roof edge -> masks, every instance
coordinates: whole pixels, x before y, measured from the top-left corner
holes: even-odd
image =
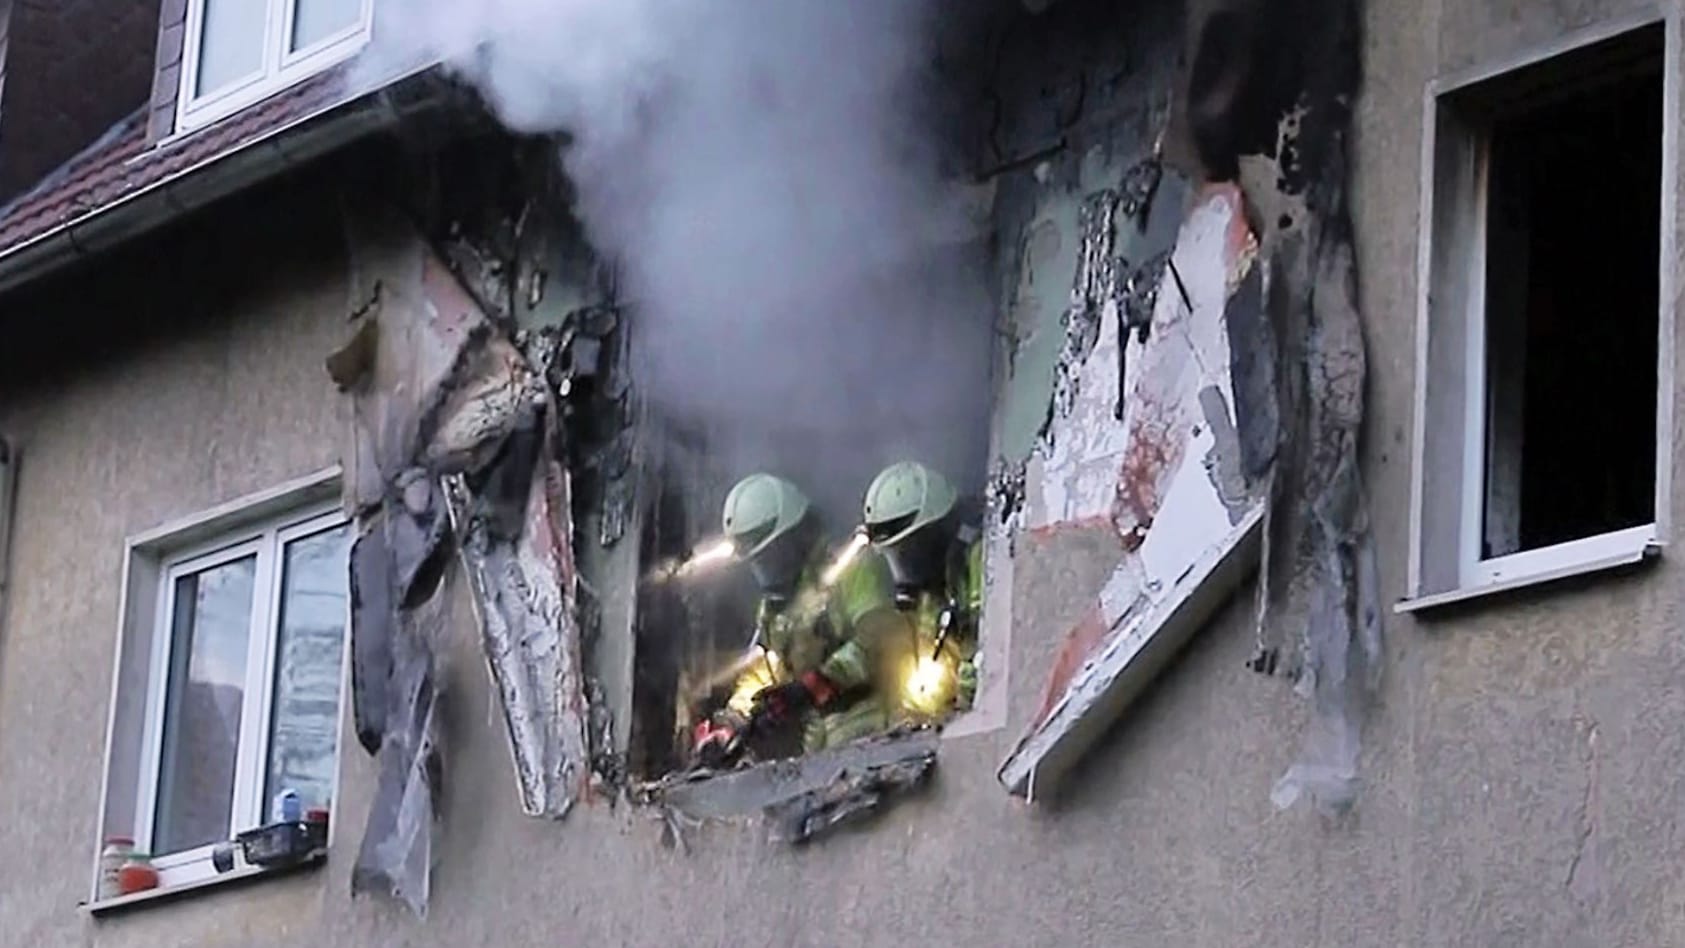
[[[319,107],[99,207],[93,208],[0,252],[0,295],[163,226],[181,216],[378,131],[393,128],[410,116],[441,104],[439,90],[422,86],[437,64],[430,62]],[[418,89],[422,94],[409,99],[396,94],[402,89]]]

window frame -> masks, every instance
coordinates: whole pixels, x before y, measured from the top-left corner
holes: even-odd
[[[147,689],[146,732],[135,818],[137,848],[150,853],[154,848],[165,736],[170,670],[175,644],[174,625],[177,583],[181,578],[255,556],[252,611],[249,622],[242,710],[228,837],[265,823],[263,800],[272,732],[276,661],[279,644],[285,548],[291,543],[345,526],[348,518],[335,506],[315,504],[168,556],[162,564]],[[194,882],[214,874],[209,865],[214,843],[187,850],[153,856],[153,864],[161,874],[160,888]],[[345,694],[342,681],[340,701],[343,705]],[[335,770],[339,761],[336,741]],[[346,628],[350,620],[348,603]]]
[[[204,95],[196,94],[204,33],[204,12],[207,0],[188,0],[181,58],[180,83],[177,94],[176,127],[178,133],[200,128],[234,113],[357,55],[369,41],[373,19],[373,0],[360,0],[361,12],[355,23],[296,52],[289,49],[300,0],[261,0],[266,4],[261,63],[255,71],[232,81],[226,87]]]
[[[188,570],[234,559],[236,548],[259,541],[273,530],[277,564],[283,544],[354,523],[343,509],[343,470],[336,465],[130,536],[125,540],[100,786],[98,817],[90,854],[89,896],[83,904],[94,914],[113,907],[271,872],[239,861],[231,873],[217,874],[211,862],[211,845],[159,857],[152,863],[161,876],[158,888],[137,895],[100,898],[100,855],[106,838],[115,834],[134,838],[136,850],[150,853],[158,787],[157,771],[161,741],[157,726],[166,694],[158,685],[159,651],[168,651],[159,634],[160,618],[166,623],[175,578]],[[343,786],[350,688],[350,601],[348,595],[338,681],[338,709],[334,720],[335,756],[329,793],[335,807]],[[262,716],[250,726],[261,727],[264,754],[253,754],[255,782],[251,795],[261,798],[267,770],[279,625],[271,623],[264,633],[265,693]],[[329,820],[328,841],[332,847],[338,820]],[[254,577],[254,616],[261,588]],[[346,537],[347,576],[353,538]],[[277,593],[283,570],[274,570]],[[231,834],[239,813],[230,811]],[[243,713],[242,732],[249,725]],[[257,815],[264,816],[263,800]]]
[[[1673,446],[1678,161],[1681,25],[1678,13],[1657,9],[1569,33],[1518,56],[1431,81],[1425,86],[1419,230],[1410,540],[1406,598],[1395,611],[1406,612],[1638,562],[1659,553],[1669,537]],[[1654,515],[1650,523],[1491,558],[1481,558],[1487,458],[1486,313],[1487,210],[1490,193],[1491,119],[1477,116],[1459,99],[1477,86],[1610,40],[1660,26],[1662,30],[1662,182],[1657,225],[1660,229],[1657,374],[1660,394],[1656,406]],[[1430,392],[1429,380],[1450,381]]]

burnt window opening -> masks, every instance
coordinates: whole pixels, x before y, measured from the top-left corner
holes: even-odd
[[[860,496],[876,469],[870,464],[839,479],[838,490],[828,492],[793,470],[790,476],[812,500],[812,521],[798,536],[807,553],[802,581],[793,596],[770,595],[756,583],[754,567],[742,557],[713,557],[720,548],[722,503],[735,482],[746,473],[713,448],[704,432],[665,419],[650,421],[641,522],[639,578],[633,632],[636,654],[627,765],[632,778],[649,781],[678,772],[721,771],[833,749],[907,726],[944,725],[970,706],[974,693],[959,701],[962,674],[972,676],[980,632],[977,612],[950,612],[951,636],[938,642],[948,604],[963,594],[943,586],[941,595],[904,595],[888,559],[863,543],[866,532],[859,528]],[[879,579],[875,612],[845,620],[824,605],[806,614],[821,645],[804,659],[800,639],[785,639],[788,649],[768,640],[762,609],[793,618],[802,615],[804,595],[822,585],[821,601],[829,602],[832,588],[822,582],[840,562]],[[849,640],[868,643],[870,681],[844,687],[826,708],[800,707],[764,726],[756,716],[756,695],[766,688],[805,685],[804,673],[819,668]],[[981,563],[981,511],[965,472],[954,472],[959,495],[953,514],[929,534],[944,539],[935,559],[974,542]],[[698,751],[699,724],[712,730],[725,722],[742,731],[742,740],[711,756]],[[896,534],[911,525],[911,518],[898,518]],[[845,633],[832,626],[832,621],[851,622]],[[815,742],[815,728],[827,735]],[[877,531],[879,541],[894,534]]]
[[[1492,122],[1487,216],[1485,333],[1486,415],[1480,557],[1491,559],[1650,524],[1655,518],[1658,316],[1662,151],[1662,76],[1658,51],[1504,109]]]

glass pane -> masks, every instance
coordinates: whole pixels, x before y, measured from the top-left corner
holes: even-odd
[[[261,70],[263,62],[263,43],[268,13],[267,0],[204,0],[204,11],[196,93],[201,96],[212,93]]]
[[[363,0],[296,0],[296,10],[290,49],[295,52],[306,49],[328,37],[344,30],[356,23],[360,17]]]
[[[153,848],[158,854],[182,851],[228,838],[230,830],[251,618],[256,558],[251,556],[177,579],[176,584],[162,751]]]
[[[271,808],[275,795],[289,788],[298,792],[303,808],[330,806],[338,735],[343,647],[348,611],[347,566],[347,528],[343,527],[292,542],[285,547],[281,610],[268,763],[264,800],[266,818],[276,818]]]

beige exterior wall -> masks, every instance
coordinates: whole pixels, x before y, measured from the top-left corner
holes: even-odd
[[[1684,945],[1685,663],[1678,562],[1493,601],[1429,624],[1388,615],[1388,661],[1380,705],[1365,735],[1364,790],[1355,813],[1341,822],[1271,808],[1268,791],[1295,751],[1302,710],[1285,685],[1244,670],[1252,645],[1246,596],[1205,631],[1076,775],[1065,798],[1029,809],[1000,790],[993,773],[1034,709],[1058,643],[1111,569],[1115,539],[1072,531],[1021,550],[1015,570],[1007,726],[944,743],[934,788],[868,827],[797,851],[765,843],[758,828],[716,827],[690,834],[688,854],[660,846],[660,824],[634,806],[595,803],[554,824],[522,818],[472,627],[460,622],[448,658],[448,777],[431,916],[418,922],[388,903],[351,900],[348,876],[376,774],[346,728],[334,849],[323,871],[218,889],[98,921],[77,910],[89,882],[124,537],[336,462],[351,430],[348,410],[321,368],[346,327],[348,274],[334,203],[303,187],[267,195],[3,303],[42,337],[0,350],[0,430],[23,448],[11,596],[0,632],[0,811],[8,870],[0,884],[0,941],[21,946],[248,946],[1032,944],[1245,945]],[[1355,197],[1371,375],[1366,463],[1386,603],[1404,594],[1423,87],[1435,74],[1513,55],[1566,30],[1640,7],[1636,2],[1376,2],[1367,12],[1366,88],[1357,113]]]

